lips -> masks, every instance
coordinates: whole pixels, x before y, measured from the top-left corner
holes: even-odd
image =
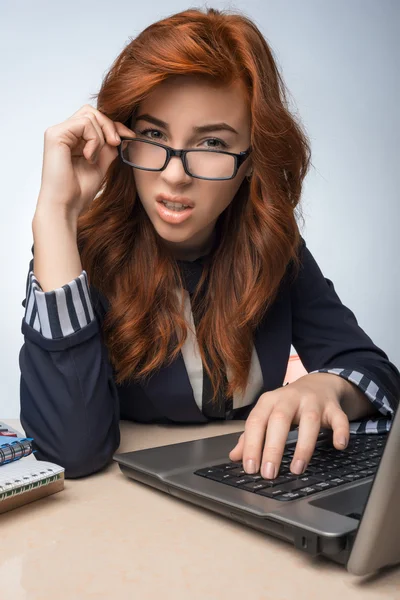
[[[164,202],[179,203],[188,206],[192,208],[194,207],[194,203],[188,198],[180,196],[169,196],[165,194],[160,194],[156,196],[156,201],[161,203]]]
[[[156,210],[161,220],[172,225],[178,225],[184,222],[189,219],[194,209],[192,207],[188,207],[180,210],[175,210],[167,208],[163,202],[160,200],[156,202]]]

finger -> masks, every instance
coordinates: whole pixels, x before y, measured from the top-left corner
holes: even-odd
[[[110,144],[119,144],[121,140],[121,136],[132,137],[136,137],[136,133],[120,121],[114,121],[105,115],[104,113],[90,105],[85,105],[81,110],[86,108],[92,111],[103,130],[106,141]]]
[[[125,125],[119,121],[115,121],[114,123],[116,127],[117,133],[121,136],[132,137],[136,137],[136,132],[129,128]]]
[[[132,137],[136,137],[136,133],[120,121],[114,121],[108,117],[101,111],[95,108],[90,105],[86,105],[93,113],[104,133],[104,136],[108,144],[119,144],[121,140],[120,139],[121,136]]]
[[[239,438],[237,445],[231,450],[229,454],[229,458],[233,461],[237,461],[241,460],[243,454],[244,438],[244,431]]]
[[[347,416],[341,408],[337,404],[328,412],[327,419],[329,424],[333,431],[333,443],[336,448],[340,450],[344,449],[347,445],[349,440],[350,434],[350,430],[349,421]]]
[[[113,121],[107,117],[102,113],[94,108],[93,118],[96,123],[101,130],[104,138],[107,143],[114,146],[119,145],[121,141],[121,137],[137,137],[137,134],[122,123],[118,121]]]
[[[98,133],[91,120],[86,115],[79,118],[72,118],[62,123],[49,128],[45,133],[45,139],[51,143],[64,144],[69,147],[72,156],[79,156],[83,155],[86,159],[90,161],[92,155],[95,151],[99,143]]]
[[[101,111],[88,104],[86,104],[77,111],[72,117],[89,116],[93,121],[94,125],[101,133],[101,138],[107,143],[113,146],[115,146],[119,144],[121,140],[115,123]],[[128,135],[129,129],[125,127],[127,131],[122,135]]]
[[[264,449],[262,458],[261,475],[267,479],[274,479],[279,471],[280,466],[283,453],[295,411],[291,411],[288,406],[286,410],[275,408],[271,413],[268,423]]]
[[[243,467],[246,472],[250,474],[257,473],[260,469],[261,457],[265,439],[265,434],[270,411],[264,403],[262,403],[262,411],[260,406],[252,411],[247,418],[245,425],[243,448]]]
[[[322,414],[317,410],[307,409],[301,413],[300,417],[298,433],[298,438],[292,462],[290,468],[293,473],[300,475],[305,471],[313,453],[315,448],[321,426],[321,422]]]
[[[95,125],[92,118],[88,115],[83,115],[81,118],[87,123],[82,134],[83,140],[87,141],[87,131],[89,139],[85,145],[84,145],[82,153],[89,162],[94,163],[98,157],[98,155],[104,142],[104,139],[100,129],[99,132],[99,127]]]
[[[105,146],[106,142],[102,129],[100,125],[93,114],[88,113],[83,116],[88,117],[92,123],[95,130],[96,130],[98,137],[98,143],[95,150],[92,152],[91,159],[95,162],[99,157],[101,150]],[[114,144],[116,143],[114,139]]]

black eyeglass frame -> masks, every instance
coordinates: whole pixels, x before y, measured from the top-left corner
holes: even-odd
[[[121,141],[139,141],[161,147],[167,151],[167,157],[165,163],[160,169],[149,169],[137,166],[131,163],[124,158],[122,151],[122,142],[119,146],[119,152],[121,160],[126,164],[138,169],[155,172],[159,172],[165,169],[168,165],[171,157],[175,156],[180,157],[185,171],[189,176],[200,179],[207,180],[220,181],[234,179],[236,176],[239,168],[252,151],[251,145],[246,151],[238,153],[233,153],[221,150],[188,149],[176,149],[154,141],[128,137],[120,137]],[[235,161],[234,173],[231,177],[219,178],[214,178],[202,177],[194,175],[188,170],[186,155],[189,152],[207,152],[225,154],[234,157]]]

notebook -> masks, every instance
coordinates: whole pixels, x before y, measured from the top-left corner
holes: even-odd
[[[64,486],[64,468],[54,463],[34,460],[31,455],[35,452],[32,448],[33,439],[24,437],[21,433],[4,422],[0,421],[0,514],[62,490]]]
[[[43,497],[56,493],[64,488],[64,468],[51,462],[31,460],[27,459],[3,465],[0,469],[0,514],[36,500]]]

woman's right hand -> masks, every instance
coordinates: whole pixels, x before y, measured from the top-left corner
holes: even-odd
[[[44,150],[41,185],[37,208],[40,212],[55,209],[61,209],[64,213],[77,219],[81,213],[85,212],[99,190],[104,177],[111,163],[118,155],[117,147],[120,143],[119,135],[135,137],[134,132],[119,122],[114,122],[98,110],[89,105],[85,105],[64,122],[50,127],[45,131],[44,140]]]

